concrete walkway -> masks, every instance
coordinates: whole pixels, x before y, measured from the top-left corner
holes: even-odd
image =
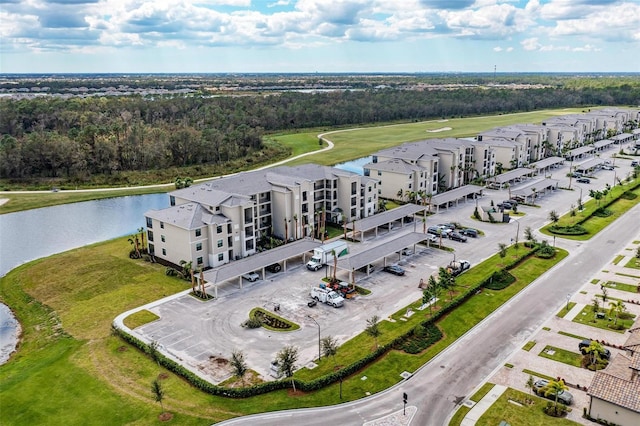
[[[502,385],[495,385],[480,401],[476,403],[461,422],[461,426],[474,426],[480,418],[497,400],[507,389],[507,387]]]

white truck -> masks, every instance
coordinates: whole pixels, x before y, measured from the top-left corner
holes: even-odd
[[[344,302],[344,299],[341,295],[334,291],[326,288],[316,287],[311,289],[311,296],[314,300],[322,302],[332,306],[336,308],[343,306]]]
[[[346,242],[340,240],[320,246],[314,249],[314,253],[311,259],[306,264],[307,269],[317,271],[325,265],[334,261],[334,253],[338,258],[348,254],[348,246]]]

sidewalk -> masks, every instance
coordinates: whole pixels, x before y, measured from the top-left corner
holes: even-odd
[[[495,385],[480,401],[476,403],[473,407],[467,414],[460,424],[462,426],[474,426],[480,418],[497,400],[507,389],[507,387],[502,385]]]

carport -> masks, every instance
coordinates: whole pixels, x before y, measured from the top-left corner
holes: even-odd
[[[499,189],[503,189],[505,184],[511,184],[520,181],[521,177],[533,175],[534,171],[529,168],[518,168],[513,170],[497,175],[488,179],[488,187]]]
[[[536,197],[540,194],[545,194],[549,191],[556,190],[560,181],[549,178],[536,178],[516,187],[512,188],[511,191],[512,196],[520,196],[524,198],[527,203],[534,204]]]
[[[400,260],[402,257],[401,251],[405,248],[413,246],[415,252],[415,245],[427,240],[427,235],[422,233],[415,232],[411,232],[392,238],[383,239],[373,247],[361,252],[353,254],[339,260],[337,264],[337,269],[344,270],[349,272],[349,282],[355,282],[355,271],[366,266],[368,277],[370,273],[368,265],[393,253],[399,252]]]
[[[584,174],[591,173],[595,170],[595,168],[605,163],[605,160],[598,158],[593,158],[579,164],[575,166],[575,172]]]
[[[303,262],[306,262],[305,254],[313,250],[322,244],[310,238],[305,238],[300,240],[283,245],[239,260],[233,261],[224,265],[208,270],[203,273],[205,281],[213,285],[216,299],[217,298],[219,285],[234,278],[239,278],[239,284],[241,289],[243,286],[242,275],[254,271],[261,270],[262,279],[265,279],[265,267],[275,263],[284,262],[282,270],[286,271],[286,260],[301,255],[303,256]]]
[[[537,176],[541,173],[545,173],[556,167],[560,164],[563,164],[565,160],[561,157],[557,157],[553,156],[555,157],[551,157],[529,164],[529,168],[535,169]]]
[[[450,203],[455,203],[456,208],[457,207],[461,199],[467,200],[470,195],[475,196],[472,198],[477,199],[478,195],[482,197],[483,187],[476,185],[472,185],[470,184],[450,190],[432,197],[430,205],[436,205],[436,213],[438,213],[441,206],[448,207]]]
[[[603,140],[597,141],[593,143],[593,147],[594,147],[596,151],[600,152],[610,148],[610,146],[614,144],[614,141],[613,141],[609,139],[605,139]]]
[[[595,148],[591,146],[583,146],[573,149],[569,150],[565,155],[565,158],[570,161],[574,161],[581,158],[585,157],[587,153],[588,154],[594,152]]]
[[[387,233],[391,232],[392,223],[398,220],[401,220],[401,225],[403,228],[406,217],[411,217],[415,224],[415,214],[419,212],[423,212],[427,209],[423,206],[419,206],[415,204],[409,203],[391,210],[385,211],[359,220],[354,222],[350,222],[345,225],[347,230],[351,231],[351,235],[354,240],[356,239],[356,232],[359,232],[361,236],[360,241],[364,241],[364,232],[375,228],[375,237],[378,237],[378,228],[385,225],[388,229]]]

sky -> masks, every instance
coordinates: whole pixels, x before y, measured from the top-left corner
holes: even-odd
[[[0,0],[0,73],[277,73],[478,72],[640,72],[640,0]]]

